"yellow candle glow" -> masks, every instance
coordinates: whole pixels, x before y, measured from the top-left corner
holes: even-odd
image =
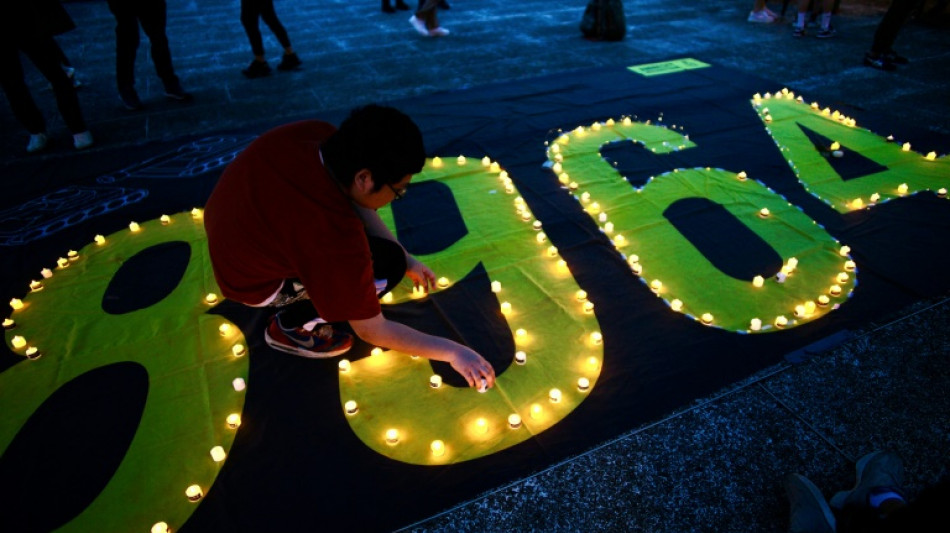
[[[847,282],[849,280],[850,276],[845,272],[840,272],[836,277],[836,279],[839,284],[843,284]]]
[[[171,218],[167,215],[161,215],[160,219],[160,223],[163,225],[167,225],[171,222]]]
[[[762,218],[766,218],[770,216],[770,211],[768,208],[764,207],[759,210],[759,216]]]
[[[399,434],[398,430],[392,428],[385,431],[385,441],[389,444],[394,444],[398,443],[399,439]]]
[[[493,293],[498,293],[502,290],[502,286],[501,282],[497,281],[492,281],[491,284],[491,289]]]
[[[67,257],[69,261],[75,261],[79,259],[79,253],[74,250],[69,250],[67,253]]]
[[[852,210],[853,209],[860,209],[864,207],[864,203],[862,199],[860,198],[855,198],[851,203]]]
[[[232,348],[232,353],[234,357],[243,357],[246,353],[246,347],[242,344],[235,344]]]
[[[804,303],[805,310],[805,314],[806,316],[810,316],[814,314],[816,310],[816,305],[814,301],[808,301]]]
[[[433,440],[430,445],[431,452],[433,456],[440,457],[444,455],[445,451],[445,443],[441,440]]]
[[[553,403],[557,403],[561,401],[562,396],[562,392],[557,388],[552,388],[549,392],[549,400]]]
[[[94,237],[94,241],[97,245],[101,245],[105,244],[106,240],[104,236],[102,235],[95,235]]]
[[[774,322],[776,326],[781,328],[782,327],[786,326],[788,322],[787,318],[783,316],[777,316]]]
[[[755,331],[760,331],[761,329],[762,324],[761,320],[757,318],[753,318],[750,322],[750,330]]]
[[[849,260],[844,263],[844,267],[846,271],[854,271],[856,267],[855,261]]]
[[[903,183],[898,186],[897,191],[899,194],[903,195],[907,193],[908,191],[908,185],[905,183]]]
[[[585,291],[581,289],[581,290],[576,291],[575,296],[576,299],[581,302],[586,301],[588,296],[586,291]]]
[[[524,328],[520,328],[516,330],[515,334],[517,339],[519,340],[523,340],[527,338],[527,332]]]
[[[655,292],[659,292],[661,290],[663,285],[661,281],[657,279],[654,279],[650,284],[651,289]]]
[[[526,362],[526,353],[523,351],[519,351],[515,353],[515,362],[520,365],[524,365]]]
[[[598,358],[594,356],[590,356],[587,360],[587,366],[593,370],[597,370],[599,368],[600,364],[599,360]]]
[[[53,271],[47,268],[45,268],[41,270],[41,275],[44,279],[48,279],[52,277],[53,275]]]
[[[738,180],[743,181],[747,179],[747,173],[744,171],[740,171],[737,175],[737,179],[740,179]]]
[[[374,347],[371,351],[371,356],[379,356],[383,354],[383,349],[379,347]]]
[[[60,268],[67,268],[69,263],[67,259],[62,257],[61,257],[57,259],[57,266]]]
[[[487,156],[486,156],[481,159],[481,164],[486,167],[490,166],[491,162],[490,158]]]
[[[539,404],[536,403],[531,405],[530,410],[530,417],[536,420],[540,419],[543,415],[543,407]]]
[[[832,285],[829,290],[829,294],[832,296],[837,296],[841,294],[842,290],[841,286],[836,285]]]
[[[24,305],[20,299],[14,298],[12,299],[11,299],[9,303],[10,307],[14,310],[18,310],[23,309]]]
[[[673,311],[681,311],[683,307],[683,303],[680,299],[675,299],[670,302],[670,306]]]
[[[437,156],[431,160],[431,166],[434,168],[440,168],[443,166],[443,162],[441,158]]]
[[[712,323],[714,318],[712,314],[708,313],[704,313],[701,317],[701,319],[702,323],[708,325]]]
[[[600,332],[594,332],[590,333],[589,338],[591,343],[595,345],[599,345],[601,344],[603,340],[602,335]]]
[[[947,196],[947,192],[948,192],[946,188],[940,187],[937,191],[937,196],[941,198],[943,198]]]
[[[32,359],[38,359],[41,355],[37,347],[32,346],[27,348],[24,354],[27,358]]]
[[[592,302],[588,301],[584,302],[582,306],[583,312],[588,314],[592,313],[594,309],[594,305]]]
[[[16,349],[21,349],[25,347],[27,343],[24,337],[20,336],[14,336],[11,340],[12,347]]]
[[[546,242],[547,238],[546,234],[544,232],[540,232],[536,234],[536,240],[538,244],[542,244],[542,243]]]
[[[510,429],[516,429],[520,428],[522,424],[522,420],[520,415],[514,413],[508,416],[508,422]]]
[[[763,286],[764,284],[764,280],[763,276],[759,275],[758,275],[753,278],[753,286],[758,288]]]
[[[347,400],[344,405],[345,413],[349,415],[357,414],[358,410],[358,405],[356,401],[352,400]]]
[[[151,529],[151,533],[169,533],[169,528],[167,523],[163,522],[158,522],[153,525]]]
[[[614,224],[611,222],[606,222],[603,228],[604,232],[608,234],[612,234],[614,231]],[[622,235],[618,235],[618,238],[622,238]]]
[[[208,293],[205,297],[205,302],[209,304],[213,304],[217,302],[218,298],[217,294],[213,293]]]
[[[231,334],[231,329],[232,329],[230,324],[225,323],[220,325],[218,329],[221,336],[227,336]]]
[[[615,246],[620,247],[625,245],[627,241],[625,237],[621,234],[617,234],[614,239],[614,242]]]
[[[549,246],[547,249],[547,256],[553,258],[558,256],[558,251],[557,247],[553,246]]]
[[[829,297],[825,295],[819,295],[817,299],[819,307],[820,306],[827,306],[830,301]]]
[[[439,277],[437,281],[437,285],[441,288],[446,288],[448,287],[450,283],[447,277]]]
[[[493,173],[497,173],[501,171],[500,165],[496,162],[492,162],[489,167],[489,171]]]
[[[195,484],[190,486],[186,489],[185,493],[189,501],[196,502],[200,500],[203,496],[203,492],[200,486]]]
[[[902,146],[902,151],[903,151],[907,152],[911,150],[911,143],[909,142],[904,142]]]
[[[214,462],[222,462],[226,457],[226,453],[223,447],[219,446],[215,446],[210,450],[210,454]]]
[[[236,377],[232,382],[232,386],[236,392],[240,392],[246,389],[246,383],[244,379],[240,377]]]
[[[804,317],[806,313],[805,308],[805,306],[800,304],[801,305],[796,305],[794,309],[794,316],[795,316],[799,318]]]
[[[839,250],[839,255],[844,256],[848,256],[849,253],[850,255],[851,248],[848,246],[842,246]]]
[[[871,203],[877,203],[880,199],[880,194],[875,192],[870,195],[869,199]]]
[[[925,157],[926,160],[930,161],[934,161],[936,158],[936,152],[934,151],[929,151]]]
[[[191,214],[193,218],[194,219],[198,219],[202,217],[203,211],[199,208],[196,207],[191,210]]]
[[[384,294],[381,300],[383,302],[381,303],[389,304],[393,302],[394,298],[391,292]]]
[[[138,223],[133,221],[129,225],[129,229],[133,232],[137,232],[141,229],[139,224]]]
[[[351,368],[351,362],[347,359],[343,358],[345,359],[341,359],[338,363],[338,368],[340,372],[349,372]]]
[[[227,426],[232,429],[236,429],[240,426],[242,422],[240,414],[232,413],[227,416],[226,421]]]
[[[577,387],[579,391],[584,392],[588,391],[590,387],[590,382],[588,378],[584,377],[580,377],[577,382]]]
[[[481,417],[475,420],[474,429],[476,433],[483,434],[487,433],[488,429],[488,423],[486,419]]]
[[[440,388],[442,384],[442,377],[437,374],[433,374],[429,379],[429,384],[431,388]]]
[[[7,318],[3,319],[2,324],[4,329],[11,329],[15,326],[15,322],[10,318]]]
[[[512,311],[512,307],[510,303],[506,301],[500,304],[501,313],[505,315],[509,315]]]

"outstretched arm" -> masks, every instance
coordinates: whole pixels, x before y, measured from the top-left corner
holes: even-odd
[[[396,350],[409,354],[418,355],[433,360],[448,362],[473,387],[481,387],[483,379],[488,388],[494,387],[495,375],[492,366],[479,354],[467,347],[448,339],[423,333],[408,326],[386,319],[381,313],[372,318],[364,320],[353,320],[349,322],[356,334],[366,342]]]

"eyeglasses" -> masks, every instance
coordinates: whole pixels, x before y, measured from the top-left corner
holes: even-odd
[[[402,199],[405,195],[407,191],[407,188],[398,189],[394,188],[391,184],[387,184],[387,185],[393,193],[394,195],[396,200]]]

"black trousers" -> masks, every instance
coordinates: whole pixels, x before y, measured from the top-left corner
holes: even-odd
[[[387,286],[378,296],[381,297],[388,293],[401,282],[407,270],[407,263],[403,248],[390,240],[372,236],[368,236],[370,250],[372,255],[374,278],[378,280],[387,280]],[[281,323],[285,327],[299,327],[318,317],[315,308],[306,296],[282,307]],[[293,285],[294,280],[288,280],[281,291],[294,292]],[[318,286],[312,290],[319,290]]]
[[[921,0],[893,0],[887,11],[879,24],[875,34],[871,49],[872,53],[877,55],[886,53],[892,50],[893,44],[899,32],[913,11],[921,2]]]
[[[274,34],[281,45],[285,48],[291,47],[289,37],[284,27],[279,20],[274,9],[273,0],[241,0],[241,22],[249,39],[253,54],[257,56],[264,56],[262,37],[259,28],[259,19],[264,21]]]
[[[108,0],[109,8],[116,20],[116,75],[117,85],[121,88],[132,88],[135,82],[134,73],[135,60],[140,40],[139,25],[146,34],[151,44],[151,57],[157,74],[166,88],[176,87],[179,81],[174,72],[166,31],[167,14],[165,0]]]
[[[71,133],[79,133],[87,130],[74,87],[61,68],[58,47],[51,36],[39,36],[23,42],[14,43],[11,39],[0,38],[0,82],[17,120],[32,134],[45,132],[45,120],[32,97],[24,79],[24,73],[19,56],[19,49],[31,60],[52,86],[59,111]]]

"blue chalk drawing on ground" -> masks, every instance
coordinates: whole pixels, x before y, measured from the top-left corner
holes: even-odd
[[[256,136],[247,135],[245,136],[227,136],[207,137],[185,144],[177,149],[146,160],[113,173],[98,177],[96,181],[100,183],[113,183],[129,179],[185,179],[195,177],[225,166],[231,162]]]

